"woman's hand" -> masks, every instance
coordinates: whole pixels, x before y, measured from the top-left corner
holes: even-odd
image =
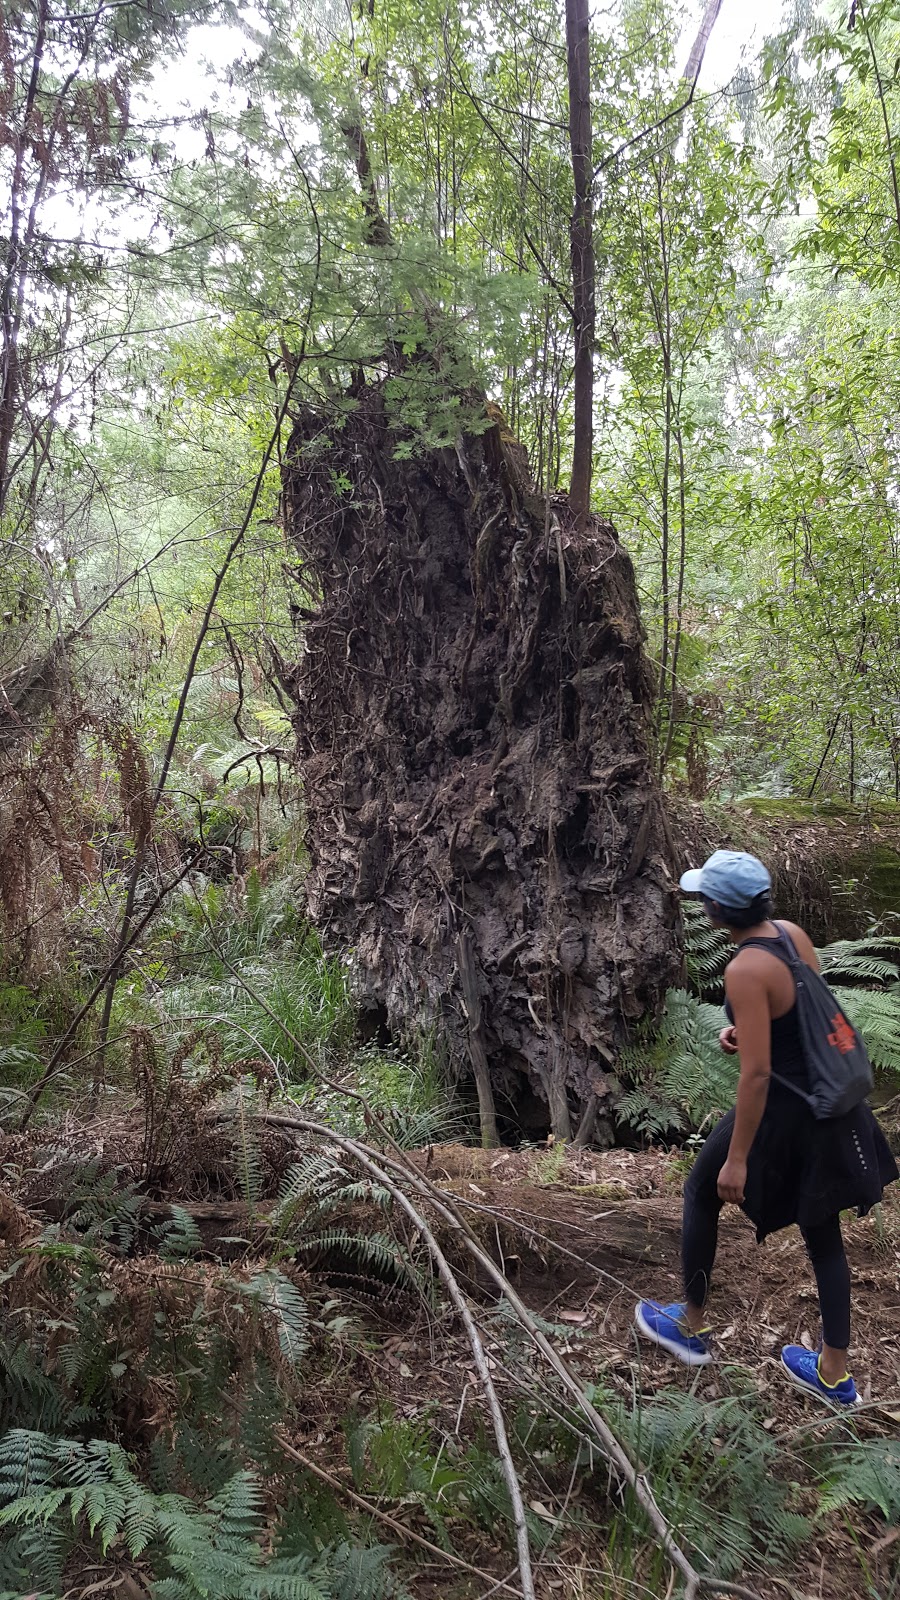
[[[738,1053],[738,1047],[736,1029],[733,1025],[729,1025],[722,1029],[719,1035],[719,1042],[721,1050],[727,1055],[733,1055]]]
[[[747,1161],[729,1155],[718,1176],[718,1194],[722,1201],[739,1205],[743,1202],[747,1175]]]

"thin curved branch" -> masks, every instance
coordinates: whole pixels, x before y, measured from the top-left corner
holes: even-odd
[[[511,1284],[484,1249],[444,1193],[408,1163],[395,1145],[395,1155],[371,1151],[359,1142],[311,1120],[271,1112],[260,1116],[261,1122],[290,1127],[332,1143],[353,1157],[391,1191],[427,1243],[433,1237],[425,1220],[395,1179],[402,1179],[439,1213],[463,1246],[500,1291],[531,1340],[574,1401],[617,1477],[630,1487],[649,1521],[656,1541],[685,1583],[684,1600],[696,1600],[702,1592],[732,1594],[743,1600],[760,1600],[759,1595],[744,1586],[699,1573],[679,1544],[654,1495],[646,1473],[584,1393],[583,1386],[558,1355]],[[471,1323],[471,1315],[451,1268],[447,1267],[454,1284],[453,1304],[459,1309],[458,1296]]]

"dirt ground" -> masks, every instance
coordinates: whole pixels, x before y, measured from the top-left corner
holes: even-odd
[[[506,1255],[507,1272],[530,1308],[556,1324],[572,1328],[572,1341],[561,1351],[576,1374],[633,1398],[682,1387],[703,1399],[718,1399],[735,1391],[738,1366],[744,1387],[748,1370],[765,1400],[765,1426],[776,1440],[828,1424],[829,1413],[786,1381],[779,1360],[783,1343],[817,1344],[820,1332],[814,1279],[797,1229],[790,1229],[757,1246],[753,1225],[734,1207],[723,1212],[711,1310],[716,1360],[707,1369],[690,1370],[636,1337],[633,1321],[635,1302],[644,1295],[664,1302],[680,1298],[679,1263],[680,1215],[685,1163],[665,1152],[484,1151],[448,1144],[416,1156],[431,1179],[469,1204],[496,1213],[498,1243]],[[846,1217],[844,1230],[854,1282],[853,1372],[866,1407],[857,1420],[862,1431],[882,1436],[900,1433],[900,1184],[887,1191],[881,1219]],[[823,1528],[815,1561],[808,1557],[783,1578],[744,1578],[760,1596],[790,1595],[795,1600],[845,1600],[864,1593],[876,1600],[900,1593],[900,1541],[875,1518],[848,1524],[836,1517]],[[546,1594],[603,1595],[603,1586],[581,1588],[576,1555],[573,1551],[560,1589],[546,1579]],[[516,1219],[542,1237],[523,1245],[518,1259],[510,1257],[500,1217]],[[864,1586],[860,1556],[868,1565],[871,1587]]]
[[[486,1151],[450,1143],[412,1153],[412,1164],[467,1209],[474,1228],[530,1308],[554,1326],[553,1342],[577,1378],[619,1394],[627,1405],[681,1388],[707,1400],[745,1393],[753,1382],[764,1399],[764,1425],[775,1441],[789,1441],[801,1431],[833,1426],[829,1412],[791,1387],[779,1366],[780,1348],[789,1341],[814,1346],[819,1336],[815,1284],[798,1231],[785,1231],[758,1247],[751,1223],[733,1207],[724,1211],[711,1307],[716,1360],[704,1370],[689,1370],[635,1336],[635,1302],[644,1296],[665,1302],[679,1298],[680,1210],[686,1160],[666,1150],[574,1152],[562,1147]],[[305,1421],[292,1436],[292,1446],[341,1485],[349,1485],[343,1422],[349,1410],[433,1421],[444,1435],[470,1439],[486,1422],[484,1398],[466,1338],[456,1319],[396,1300],[383,1284],[371,1284],[361,1300],[363,1336],[335,1359],[309,1392]],[[887,1191],[881,1217],[846,1218],[845,1234],[854,1282],[853,1370],[866,1406],[855,1420],[862,1435],[900,1436],[900,1183]],[[886,1530],[881,1519],[854,1510],[852,1521],[836,1515],[823,1524],[812,1550],[788,1573],[744,1578],[760,1600],[900,1600],[900,1530]],[[621,1600],[627,1592],[604,1571],[603,1509],[585,1506],[593,1532],[579,1536],[577,1518],[537,1565],[539,1600]],[[474,1530],[456,1530],[479,1579],[399,1547],[416,1564],[407,1581],[417,1600],[481,1600],[504,1593],[497,1578],[515,1578],[508,1555]],[[183,1199],[216,1254],[218,1236],[242,1232],[247,1223],[243,1203],[212,1195],[198,1202],[194,1177]],[[17,1199],[52,1212],[33,1153],[17,1135],[0,1152],[7,1170],[33,1174],[16,1192]],[[112,1143],[120,1160],[134,1141],[127,1117],[117,1126],[70,1128],[68,1145],[86,1152]],[[503,1367],[508,1328],[489,1349],[494,1380],[508,1418],[522,1405],[522,1365],[513,1373]],[[559,1482],[550,1466],[538,1516],[580,1490]],[[434,1531],[412,1504],[391,1507],[402,1524],[427,1537]],[[674,1591],[646,1575],[633,1594],[668,1600]],[[473,1283],[489,1324],[497,1289]],[[255,1214],[260,1248],[266,1248],[264,1206]],[[544,1381],[539,1361],[532,1366],[536,1390]],[[467,1256],[453,1262],[465,1282]],[[380,1521],[372,1530],[392,1540]],[[285,1155],[275,1151],[275,1173]]]
[[[494,1208],[546,1237],[547,1262],[543,1270],[531,1249],[510,1273],[528,1304],[550,1320],[571,1324],[580,1333],[579,1350],[590,1362],[611,1371],[624,1361],[631,1373],[638,1354],[645,1387],[682,1380],[711,1396],[717,1385],[715,1364],[698,1377],[644,1343],[638,1344],[633,1333],[634,1302],[645,1296],[665,1303],[680,1298],[679,1255],[683,1164],[667,1153],[488,1151],[447,1144],[416,1158],[432,1179],[470,1204]],[[798,1230],[789,1229],[757,1245],[753,1226],[736,1207],[723,1211],[711,1309],[717,1364],[737,1363],[752,1368],[772,1394],[773,1414],[792,1417],[809,1402],[781,1380],[779,1356],[784,1343],[817,1344],[820,1335],[815,1283]],[[886,1191],[881,1226],[875,1216],[844,1218],[844,1233],[853,1276],[854,1318],[852,1365],[861,1396],[900,1413],[900,1184]]]

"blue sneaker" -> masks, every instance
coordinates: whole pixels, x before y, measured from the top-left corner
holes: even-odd
[[[713,1359],[705,1337],[709,1330],[704,1329],[695,1334],[691,1333],[686,1320],[684,1304],[675,1303],[664,1307],[650,1301],[640,1301],[636,1307],[635,1320],[639,1332],[647,1339],[666,1350],[687,1365],[697,1367],[708,1365]]]
[[[808,1350],[801,1346],[785,1346],[782,1351],[781,1358],[782,1364],[790,1380],[799,1388],[836,1407],[852,1407],[861,1403],[853,1378],[848,1374],[835,1385],[826,1384],[819,1374],[819,1352]]]

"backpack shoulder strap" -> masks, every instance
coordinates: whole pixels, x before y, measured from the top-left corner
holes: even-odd
[[[749,946],[763,948],[789,967],[794,977],[797,993],[797,1004],[800,1004],[800,994],[803,987],[803,973],[807,965],[800,956],[787,930],[780,921],[773,922],[779,936],[777,940],[757,938],[744,941],[741,948],[745,948]],[[811,1096],[790,1080],[772,1071],[772,1078],[800,1098],[812,1108],[813,1102]]]
[[[775,921],[774,924],[778,932],[780,943],[783,945],[787,952],[792,964],[807,965],[800,956],[789,934],[785,925],[779,921]]]
[[[760,937],[743,940],[737,953],[748,948],[760,948],[779,959],[785,964],[793,968],[803,964],[790,937],[781,923],[775,922],[774,925],[778,931],[778,939],[774,940]]]

